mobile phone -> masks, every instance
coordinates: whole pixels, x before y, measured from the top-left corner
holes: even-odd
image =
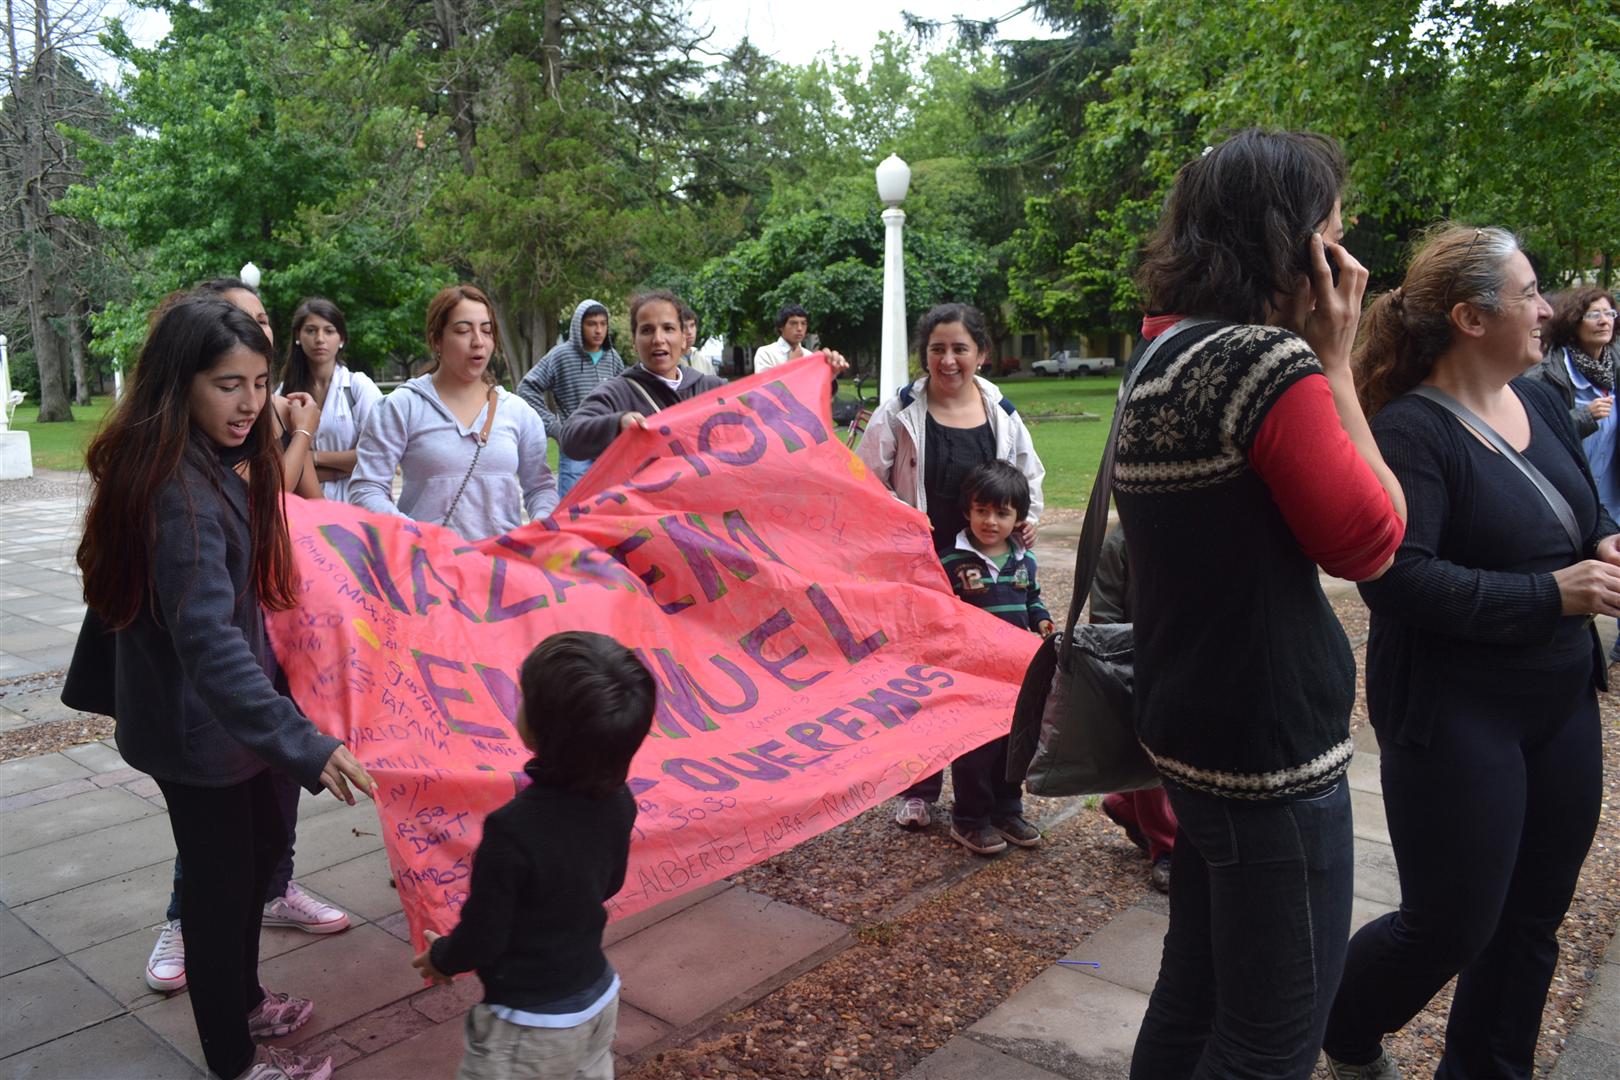
[[[1324,246],[1324,254],[1329,267],[1332,283],[1335,287],[1340,283],[1341,268],[1337,259],[1333,252]],[[1308,279],[1313,265],[1308,237],[1302,259],[1302,267]]]

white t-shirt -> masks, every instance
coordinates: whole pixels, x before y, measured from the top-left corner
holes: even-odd
[[[363,373],[352,371],[341,363],[335,369],[315,436],[314,448],[319,451],[342,451],[356,449],[366,422],[375,406],[383,400],[383,394],[373,381]],[[328,500],[348,502],[349,476],[322,482],[323,496]],[[282,395],[283,389],[278,384],[275,392]]]

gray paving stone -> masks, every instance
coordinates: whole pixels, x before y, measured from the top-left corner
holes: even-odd
[[[957,1036],[902,1076],[901,1080],[1065,1080],[1062,1076],[981,1044],[966,1036]]]
[[[6,707],[34,723],[42,723],[62,720],[83,719],[90,715],[71,709],[60,701],[60,688],[25,694],[8,696],[5,701]],[[105,771],[84,761],[93,771]],[[76,754],[64,751],[70,757],[78,758]],[[124,767],[120,758],[116,767]]]
[[[1356,841],[1371,841],[1386,845],[1390,844],[1391,840],[1385,816],[1382,795],[1367,792],[1353,788],[1350,793],[1353,819],[1353,833]]]
[[[846,926],[736,887],[721,893],[610,946],[606,952],[623,979],[622,999],[674,1027],[681,1027],[769,983],[780,984],[825,951],[836,947],[848,937]]]
[[[9,678],[35,674],[48,669],[46,666],[22,656],[0,650],[0,678]]]
[[[61,955],[5,906],[0,904],[0,977],[45,963]]]
[[[71,797],[97,790],[94,780],[100,777],[93,774],[88,776],[81,776],[42,788],[37,788],[0,798],[0,814],[8,815],[14,811],[40,804]]]
[[[1549,1075],[1549,1080],[1611,1080],[1620,1075],[1620,1046],[1585,1037],[1578,1034],[1568,1038]]]
[[[65,781],[88,776],[92,770],[60,754],[52,753],[0,763],[0,798],[54,785]]]
[[[137,1009],[164,999],[170,995],[150,990],[144,979],[145,966],[156,940],[165,910],[163,904],[143,913],[149,925],[107,941],[73,952],[68,958],[100,987],[130,1009]],[[260,957],[261,962],[313,943],[312,935],[275,928],[266,928],[261,931]]]
[[[70,658],[76,635],[59,629],[53,625],[35,622],[34,627],[0,634],[0,649],[26,657],[48,650],[65,650]]]
[[[61,1080],[72,1077],[94,1077],[100,1080],[149,1080],[159,1077],[169,1080],[187,1080],[204,1077],[204,1073],[191,1065],[164,1042],[131,1017],[122,1016],[78,1031],[0,1061],[0,1080]]]
[[[1351,918],[1351,933],[1354,933],[1373,920],[1396,909],[1395,905],[1388,904],[1356,895],[1353,899]]]
[[[614,1046],[614,1052],[619,1055],[633,1055],[669,1035],[675,1028],[621,1000],[619,1008]]]
[[[5,815],[4,829],[0,836],[0,855],[8,855],[112,826],[158,814],[157,809],[142,799],[124,790],[115,788],[93,790],[82,794],[13,811]]]
[[[461,1020],[457,1018],[434,1026],[408,1040],[398,1043],[377,1054],[351,1063],[335,1073],[334,1080],[400,1080],[406,1076],[416,1080],[450,1080],[457,1074],[464,1045]]]
[[[314,1000],[316,1009],[306,1026],[277,1045],[293,1045],[335,1029],[356,1018],[403,999],[421,989],[421,981],[410,965],[410,949],[378,928],[364,925],[311,941],[309,936],[292,932],[309,944],[260,963],[261,982],[267,987]],[[190,1061],[201,1066],[203,1059],[189,1002],[183,994],[141,1008],[133,1014],[168,1041]]]
[[[117,875],[174,856],[175,849],[168,819],[163,815],[154,815],[53,842],[0,858],[0,900],[15,906]]]
[[[362,796],[359,805],[349,807],[327,794],[326,799],[338,804],[339,813],[321,813],[314,817],[300,820],[295,845],[295,872],[301,879],[315,872],[382,849],[381,827],[371,803]]]
[[[110,771],[97,773],[90,778],[92,784],[99,788],[105,788],[119,786],[125,786],[127,790],[132,781],[137,781],[144,778],[150,779],[147,775],[133,768],[125,767]],[[106,749],[100,742],[88,745]]]
[[[1392,848],[1387,844],[1359,838],[1355,844],[1355,874],[1354,895],[1391,906],[1397,906],[1400,901],[1400,890],[1397,870]]]
[[[0,704],[0,733],[17,730],[31,725],[32,721]]]
[[[604,930],[604,947],[609,946],[679,913],[733,887],[732,882],[721,880],[704,886],[671,900],[610,923]]]
[[[1098,978],[1146,994],[1151,993],[1161,964],[1164,937],[1169,921],[1166,915],[1134,906],[1121,912],[1072,951],[1065,959],[1096,962],[1101,966],[1087,971]]]
[[[121,1013],[118,1003],[78,972],[65,960],[60,959],[0,978],[0,1059],[36,1046]]]
[[[381,1007],[335,1028],[327,1034],[343,1043],[353,1047],[363,1056],[373,1055],[393,1045],[423,1032],[434,1025],[434,1021],[413,1007],[408,998]]]
[[[391,872],[386,853],[381,849],[320,870],[305,873],[299,864],[298,851],[295,847],[295,877],[299,884],[360,919],[375,922],[402,910],[397,890],[388,883]]]
[[[374,925],[395,937],[402,942],[410,944],[410,934],[408,920],[403,911],[401,911],[375,922]]]
[[[65,953],[71,953],[152,925],[160,920],[167,904],[172,885],[172,856],[161,862],[14,908],[14,913],[56,948]]]
[[[419,991],[410,1000],[413,1007],[433,1023],[441,1023],[461,1017],[476,1003],[482,999],[483,987],[480,979],[475,973],[456,978],[450,986],[435,986]]]
[[[1595,984],[1585,997],[1584,1005],[1574,1031],[1585,1038],[1620,1045],[1620,966],[1614,962],[1617,950],[1613,940],[1607,954],[1611,962],[1601,965]]]
[[[101,774],[115,773],[128,771],[129,767],[116,749],[110,748],[100,742],[95,742],[73,747],[62,751],[65,755],[82,764],[96,773]],[[74,713],[74,715],[83,716],[91,714]]]
[[[973,1038],[993,1048],[1070,1078],[1126,1078],[1136,1035],[1147,1005],[1147,995],[1072,969],[1050,967],[968,1030]]]

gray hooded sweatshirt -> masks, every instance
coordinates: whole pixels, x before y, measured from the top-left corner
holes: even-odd
[[[374,408],[358,444],[358,460],[350,481],[349,501],[365,509],[440,524],[454,501],[454,512],[447,526],[469,541],[504,533],[522,524],[522,509],[532,521],[549,515],[558,503],[555,480],[546,463],[546,428],[531,407],[499,387],[495,415],[489,439],[469,477],[478,437],[486,419],[487,403],[470,426],[462,426],[439,397],[430,375],[421,375],[403,384]],[[391,496],[396,467],[404,478],[397,506]]]
[[[606,311],[605,305],[588,298],[578,305],[571,321],[568,340],[557,343],[521,380],[515,392],[540,415],[548,433],[555,438],[559,436],[568,417],[597,387],[622,373],[626,365],[618,353],[604,341],[602,356],[594,363],[583,347],[582,321],[591,309]],[[546,404],[547,391],[551,395],[557,407],[554,413]]]

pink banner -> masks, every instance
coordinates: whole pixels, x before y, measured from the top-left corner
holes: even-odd
[[[1039,639],[955,600],[931,548],[926,518],[893,498],[838,438],[828,412],[830,371],[814,357],[741,381],[653,416],[651,429],[621,435],[552,518],[473,545],[436,526],[328,502],[289,499],[289,518],[304,585],[301,607],[269,617],[271,635],[298,702],[322,729],[344,740],[379,782],[378,808],[396,881],[416,941],[424,927],[446,932],[457,922],[484,816],[522,788],[527,752],[514,731],[518,666],[533,646],[557,630],[586,629],[609,634],[637,651],[660,685],[655,724],[630,773],[639,808],[626,884],[608,908],[618,918],[719,879],[849,819],[1007,729],[1019,681]]]

